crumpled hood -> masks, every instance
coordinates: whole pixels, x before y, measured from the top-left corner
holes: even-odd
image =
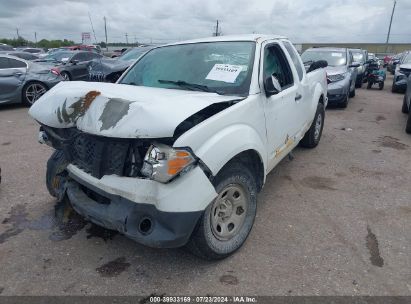
[[[121,59],[105,58],[101,58],[99,59],[95,59],[91,61],[89,66],[90,72],[97,72],[102,73],[105,75],[115,72],[120,72],[125,70],[134,62],[133,60],[129,61],[119,60]]]
[[[46,93],[30,108],[29,113],[35,120],[47,126],[57,128],[66,128],[75,127],[85,132],[108,137],[127,138],[151,138],[172,137],[177,126],[187,118],[211,104],[242,99],[242,97],[234,96],[224,96],[213,93],[135,86],[119,84],[73,81],[71,82],[61,82]]]
[[[328,75],[331,75],[342,74],[346,72],[347,72],[347,66],[328,66],[325,68]]]

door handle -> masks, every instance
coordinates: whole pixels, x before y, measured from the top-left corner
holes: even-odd
[[[297,93],[296,98],[295,96],[295,101],[299,101],[302,97],[302,95]]]
[[[21,72],[15,72],[14,75],[16,76],[20,76],[24,74]]]

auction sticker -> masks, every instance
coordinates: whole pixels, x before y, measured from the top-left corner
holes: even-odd
[[[230,83],[234,83],[242,70],[241,66],[226,64],[215,64],[214,66],[209,73],[206,78],[208,80],[220,81]]]

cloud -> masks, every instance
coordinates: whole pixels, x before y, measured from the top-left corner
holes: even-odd
[[[98,41],[104,40],[104,28],[103,17],[107,18],[109,42],[124,42],[126,33],[130,42],[135,40],[145,42],[151,41],[163,43],[179,40],[210,36],[215,25],[215,21],[219,18],[223,35],[259,32],[286,35],[295,42],[385,42],[393,0],[292,0],[227,0],[223,1],[213,0],[198,1],[192,0],[166,1],[168,0],[110,0],[95,0],[91,1],[83,0],[35,0],[0,0],[0,37],[11,38],[16,36],[16,27],[24,38],[33,40],[36,31],[38,39],[68,39],[80,41],[82,32],[92,32],[88,14],[90,13]],[[398,1],[393,23],[391,42],[408,42],[411,35],[411,28],[408,23],[411,12],[411,2]]]

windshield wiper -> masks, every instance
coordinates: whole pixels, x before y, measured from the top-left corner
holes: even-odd
[[[159,83],[166,84],[172,84],[176,85],[180,87],[186,88],[191,90],[215,93],[221,95],[225,95],[221,91],[215,90],[205,85],[198,84],[185,82],[186,81],[177,80],[179,81],[167,80],[158,80]]]

